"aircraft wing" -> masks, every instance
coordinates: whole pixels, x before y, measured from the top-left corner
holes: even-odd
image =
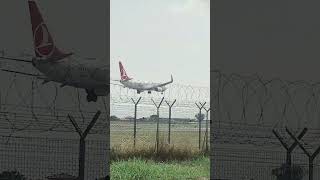
[[[14,61],[23,62],[32,63],[32,61],[30,60],[16,58],[6,57],[0,57],[0,59],[2,59]]]
[[[157,87],[161,87],[169,84],[173,82],[173,77],[171,74],[171,80],[167,82],[153,85],[153,86],[149,88],[151,89]]]
[[[39,79],[47,80],[47,78],[42,76],[38,74],[34,74],[22,72],[10,70],[4,69],[0,69],[3,71],[12,73],[24,75],[29,76],[37,77]]]

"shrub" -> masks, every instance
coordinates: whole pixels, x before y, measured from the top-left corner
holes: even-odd
[[[20,172],[13,170],[15,171],[3,171],[0,175],[0,180],[27,180],[27,178],[23,177],[25,176],[19,173]]]
[[[304,168],[298,165],[291,165],[291,167],[288,167],[287,164],[282,164],[280,167],[272,170],[272,174],[276,176],[277,178],[277,180],[302,180],[305,174],[305,172]],[[291,170],[291,179],[289,179],[290,172]]]
[[[174,145],[170,145],[163,142],[165,141],[160,141],[158,151],[157,153],[155,147],[139,146],[135,148],[131,146],[123,147],[121,148],[117,146],[111,148],[111,161],[124,160],[130,159],[136,157],[134,158],[148,159],[162,162],[169,161],[176,161],[191,160],[198,157],[202,156],[206,156],[210,154],[209,153],[196,150],[191,148],[186,145],[185,147],[175,147]]]

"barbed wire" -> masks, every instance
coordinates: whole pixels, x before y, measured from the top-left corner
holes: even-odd
[[[279,141],[271,131],[276,128],[286,142],[295,142],[285,131],[285,126],[297,132],[303,128],[307,127],[308,131],[301,141],[310,148],[314,149],[320,145],[317,140],[320,136],[320,110],[319,106],[320,90],[320,82],[298,81],[289,81],[278,78],[266,79],[257,74],[250,75],[228,74],[217,70],[212,72],[212,95],[211,97],[214,111],[213,116],[212,132],[216,132],[213,135],[212,143],[217,144],[235,144],[251,145],[255,147],[282,147]]]
[[[261,76],[257,75],[247,76],[242,76],[238,74],[224,74],[218,71],[213,71],[213,97],[215,106],[221,110],[219,114],[221,121],[236,121],[237,123],[250,124],[272,125],[275,127],[279,127],[283,125],[299,128],[304,127],[314,127],[314,123],[319,117],[318,102],[320,94],[320,82],[312,83],[305,81],[287,81],[276,78],[269,80],[263,80]],[[230,117],[231,113],[234,117]],[[288,122],[289,118],[291,122]],[[319,128],[320,123],[318,123]]]
[[[112,84],[110,86],[111,95],[110,96],[110,103],[132,103],[131,98],[137,99],[142,96],[142,98],[139,104],[148,105],[153,105],[151,98],[155,100],[159,100],[163,97],[169,101],[177,100],[176,106],[189,106],[192,105],[193,107],[195,102],[204,101],[209,101],[210,97],[210,87],[204,87],[188,85],[179,84],[178,83],[167,85],[168,89],[162,94],[158,92],[153,92],[149,95],[146,91],[140,94],[137,94],[136,90],[125,88],[118,85]]]

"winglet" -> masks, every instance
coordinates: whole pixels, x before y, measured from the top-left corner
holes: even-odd
[[[171,82],[173,82],[173,77],[171,73]]]

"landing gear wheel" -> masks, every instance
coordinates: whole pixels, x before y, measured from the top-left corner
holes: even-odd
[[[97,97],[98,99],[97,95],[95,95],[93,101],[96,102],[97,102]]]
[[[91,96],[90,98],[89,94],[85,97],[87,98],[87,102],[91,102]]]
[[[87,97],[87,101],[89,102],[94,101],[92,102],[97,102],[97,96],[93,94],[88,94]]]
[[[87,101],[89,102],[94,101],[92,102],[97,102],[97,96],[93,90],[86,90],[87,94]]]
[[[151,91],[148,91],[148,94],[151,94]]]

